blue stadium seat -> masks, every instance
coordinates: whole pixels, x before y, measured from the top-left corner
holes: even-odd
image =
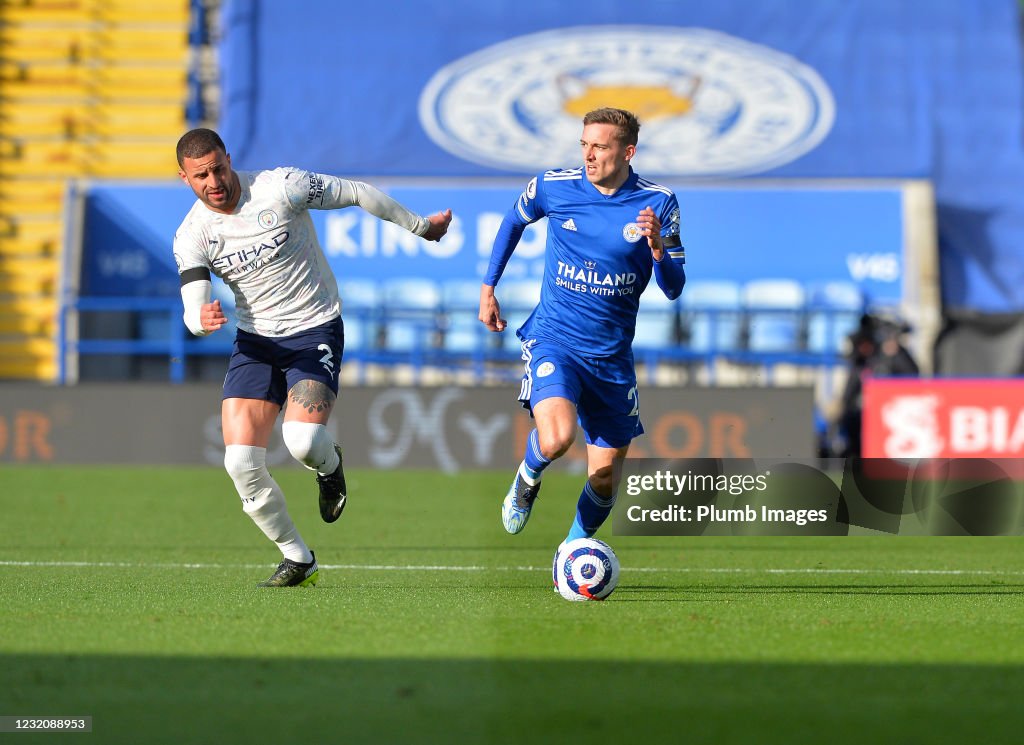
[[[439,322],[442,309],[440,288],[433,281],[414,278],[389,280],[383,284],[382,320],[385,352],[394,353],[422,352],[436,346],[436,338],[440,329]]]
[[[471,316],[465,313],[455,312],[447,315],[446,323],[443,332],[442,348],[447,354],[457,356],[482,356],[489,341],[490,333],[478,319],[476,314]]]
[[[861,316],[866,311],[866,299],[860,287],[852,282],[831,281],[818,284],[809,288],[808,318],[808,351],[826,354],[837,354],[842,352],[847,336],[858,328]]]
[[[441,291],[443,313],[442,336],[442,349],[447,355],[462,358],[469,356],[482,358],[485,347],[490,340],[487,330],[478,320],[481,281],[475,280],[450,280],[442,284]]]
[[[748,282],[743,289],[743,302],[747,313],[748,333],[748,350],[755,352],[800,352],[803,346],[803,314],[806,298],[803,286],[795,280],[781,279],[765,279]]]
[[[686,283],[680,299],[683,310],[684,329],[687,339],[686,344],[691,351],[704,353],[739,351],[741,344],[741,293],[739,283],[727,280],[691,280]]]
[[[382,299],[380,287],[375,281],[354,279],[339,283],[339,292],[341,299],[345,333],[345,353],[361,353],[375,348],[378,329],[378,314]]]
[[[446,311],[472,311],[475,317],[479,310],[479,301],[481,282],[477,280],[463,280],[449,280],[444,282],[441,287],[442,305]]]
[[[676,302],[668,299],[653,280],[640,298],[633,348],[638,352],[647,352],[669,354],[678,347],[677,330],[677,307]]]
[[[518,357],[521,352],[520,342],[515,333],[530,315],[540,300],[541,282],[538,278],[531,280],[512,280],[500,282],[496,289],[496,295],[501,306],[502,314],[508,325],[505,331],[499,335],[502,347],[505,351],[513,353]]]

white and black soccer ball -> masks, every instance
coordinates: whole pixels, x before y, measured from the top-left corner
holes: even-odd
[[[555,556],[553,568],[553,579],[562,598],[573,601],[604,600],[613,592],[618,583],[620,566],[617,556],[607,543],[593,538],[579,538],[562,544]]]

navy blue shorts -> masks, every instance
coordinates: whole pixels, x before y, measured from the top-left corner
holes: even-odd
[[[639,415],[639,403],[635,371],[632,358],[585,358],[561,345],[547,340],[530,339],[522,343],[522,357],[526,364],[519,400],[530,410],[540,401],[552,397],[564,398],[574,403],[587,443],[608,448],[619,448],[630,444],[631,440],[644,432]]]
[[[340,317],[325,324],[285,337],[265,337],[238,329],[224,382],[223,398],[245,398],[271,401],[283,406],[289,390],[301,380],[314,380],[326,384],[336,396],[338,389],[338,378],[344,346],[344,327]]]

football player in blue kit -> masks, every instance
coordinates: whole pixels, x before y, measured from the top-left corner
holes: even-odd
[[[580,425],[587,444],[588,477],[578,500],[576,514],[565,540],[593,536],[610,514],[631,440],[643,433],[632,350],[639,300],[653,273],[658,286],[670,300],[680,296],[685,281],[677,199],[669,189],[637,176],[629,163],[636,153],[640,123],[630,111],[603,107],[585,114],[580,142],[584,165],[573,169],[548,171],[533,178],[501,223],[493,245],[489,267],[481,289],[479,320],[494,332],[506,330],[494,289],[526,226],[544,217],[548,218],[544,273],[539,304],[517,332],[526,368],[519,399],[532,415],[536,426],[528,436],[524,458],[501,507],[504,530],[514,534],[524,529],[539,492],[544,469],[571,447]]]

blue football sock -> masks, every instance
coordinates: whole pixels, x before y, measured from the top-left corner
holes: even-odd
[[[525,452],[524,459],[520,467],[520,472],[525,478],[527,482],[533,484],[540,480],[542,472],[552,462],[542,455],[539,445],[538,436],[538,432],[534,428],[528,437]]]
[[[595,492],[588,479],[578,501],[576,517],[565,541],[593,536],[608,517],[615,502],[615,495],[606,498],[602,497]]]

